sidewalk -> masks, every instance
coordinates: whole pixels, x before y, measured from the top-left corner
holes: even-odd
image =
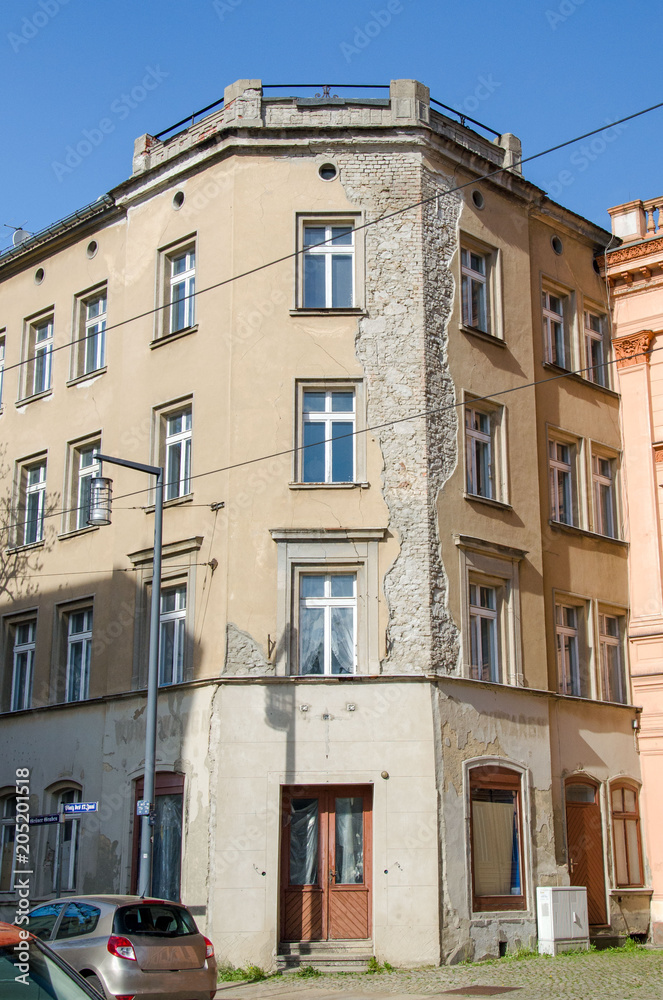
[[[502,996],[516,1000],[663,1000],[663,950],[642,949],[634,952],[594,952],[517,960],[506,960],[441,968],[431,967],[377,974],[330,974],[309,978],[288,974],[252,984],[221,983],[216,1000],[336,1000],[428,1000],[432,997]]]

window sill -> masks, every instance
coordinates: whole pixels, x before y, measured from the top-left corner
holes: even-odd
[[[654,890],[650,887],[633,887],[614,888],[609,890],[609,895],[618,897],[624,895],[630,896],[645,895],[649,896],[653,895]]]
[[[493,335],[472,327],[461,324],[460,327],[461,332],[465,333],[502,348],[506,348],[507,346],[503,338]]]
[[[12,546],[5,549],[5,552],[12,554],[41,548],[45,545],[45,540],[43,539],[38,541],[30,543]]]
[[[556,373],[561,376],[565,376],[569,378],[573,381],[599,391],[613,398],[620,399],[619,393],[608,387],[599,384],[582,376],[574,371],[562,367],[547,361],[543,361],[543,368]]]
[[[67,387],[74,386],[84,382],[89,381],[107,372],[107,365],[90,372],[85,373],[67,381],[66,384]]]
[[[160,336],[150,342],[149,346],[151,351],[166,344],[180,339],[198,331],[198,324],[190,327]]]
[[[357,307],[347,308],[309,308],[302,307],[289,310],[289,314],[294,317],[299,316],[325,316],[332,315],[365,316],[369,314],[362,308]]]
[[[306,482],[289,482],[288,486],[290,490],[331,489],[367,489],[371,485],[367,482],[343,482],[321,483],[314,482],[310,483]]]
[[[576,535],[615,544],[622,547],[628,547],[628,542],[621,539],[597,533],[580,527],[549,519],[549,525],[553,530],[565,532]]]
[[[99,525],[87,525],[86,527],[74,529],[64,532],[58,534],[58,540],[65,540],[99,530]]]
[[[169,500],[165,500],[163,504],[164,509],[174,507],[183,506],[192,503],[194,496],[193,492],[184,496],[172,498]],[[154,513],[156,504],[152,503],[143,508],[146,514]]]
[[[50,388],[42,392],[17,400],[15,406],[19,408],[36,401],[52,395],[53,390]]]
[[[513,508],[511,504],[491,498],[481,496],[465,492],[464,494],[464,498],[469,501],[475,501],[499,509],[512,512]]]

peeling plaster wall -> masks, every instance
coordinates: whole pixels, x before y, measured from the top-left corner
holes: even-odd
[[[447,197],[434,204],[400,214],[363,231],[365,242],[365,292],[367,317],[360,319],[356,348],[366,378],[369,425],[376,425],[454,403],[455,394],[446,363],[446,326],[453,300],[453,279],[449,265],[455,249],[460,203],[456,197]],[[383,581],[389,612],[387,656],[382,667],[387,672],[411,673],[453,669],[458,653],[457,631],[447,608],[447,580],[440,560],[435,511],[436,497],[456,463],[456,413],[452,410],[397,423],[375,432],[384,458],[382,486],[390,517],[390,530],[398,537],[402,550]],[[357,151],[337,155],[342,183],[349,200],[362,208],[366,223],[446,189],[451,181],[424,169],[420,152]]]
[[[82,801],[99,801],[99,811],[80,818],[77,891],[87,893],[107,892],[124,893],[130,890],[134,813],[134,781],[143,771],[145,730],[145,694],[141,692],[126,698],[62,706],[35,714],[30,720],[33,737],[28,744],[25,739],[26,716],[3,716],[3,753],[0,765],[0,787],[13,784],[17,767],[30,767],[31,805],[32,815],[56,811],[55,794],[65,785],[80,787]],[[162,691],[158,702],[157,769],[184,773],[183,842],[187,848],[182,867],[182,897],[197,908],[196,917],[203,929],[206,924],[208,832],[210,807],[207,746],[199,737],[210,729],[210,687]],[[32,905],[52,895],[55,826],[35,827],[30,841],[35,867],[30,886]],[[14,918],[15,900],[14,895],[0,902],[0,919]]]
[[[228,623],[226,630],[226,655],[224,673],[231,675],[243,674],[256,675],[267,675],[274,674],[275,670],[274,665],[267,660],[257,642],[246,632],[237,627],[234,623]]]
[[[535,885],[569,884],[566,868],[557,867],[554,847],[548,707],[544,699],[519,690],[455,682],[446,688],[442,680],[432,691],[434,717],[436,721],[436,759],[439,805],[442,911],[442,960],[448,963],[499,956],[499,942],[506,942],[509,950],[532,945],[536,937]],[[470,844],[467,780],[467,762],[482,758],[504,761],[505,765],[524,768],[522,803],[523,817],[523,864],[528,906],[526,911],[506,911],[500,915],[473,913],[471,907]]]

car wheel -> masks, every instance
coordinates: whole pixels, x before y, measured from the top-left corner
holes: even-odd
[[[99,978],[94,974],[92,974],[85,977],[86,981],[91,987],[97,991],[104,1000],[106,1000],[106,995],[102,984]]]

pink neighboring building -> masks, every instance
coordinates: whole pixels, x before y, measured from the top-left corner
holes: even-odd
[[[642,813],[653,888],[651,912],[653,941],[663,945],[663,230],[663,198],[646,201],[632,201],[610,209],[613,234],[621,239],[621,246],[607,252],[602,263],[613,308],[613,345],[622,402],[624,493],[625,518],[630,546],[630,621],[628,633],[634,704],[643,706],[638,737],[643,778]]]

